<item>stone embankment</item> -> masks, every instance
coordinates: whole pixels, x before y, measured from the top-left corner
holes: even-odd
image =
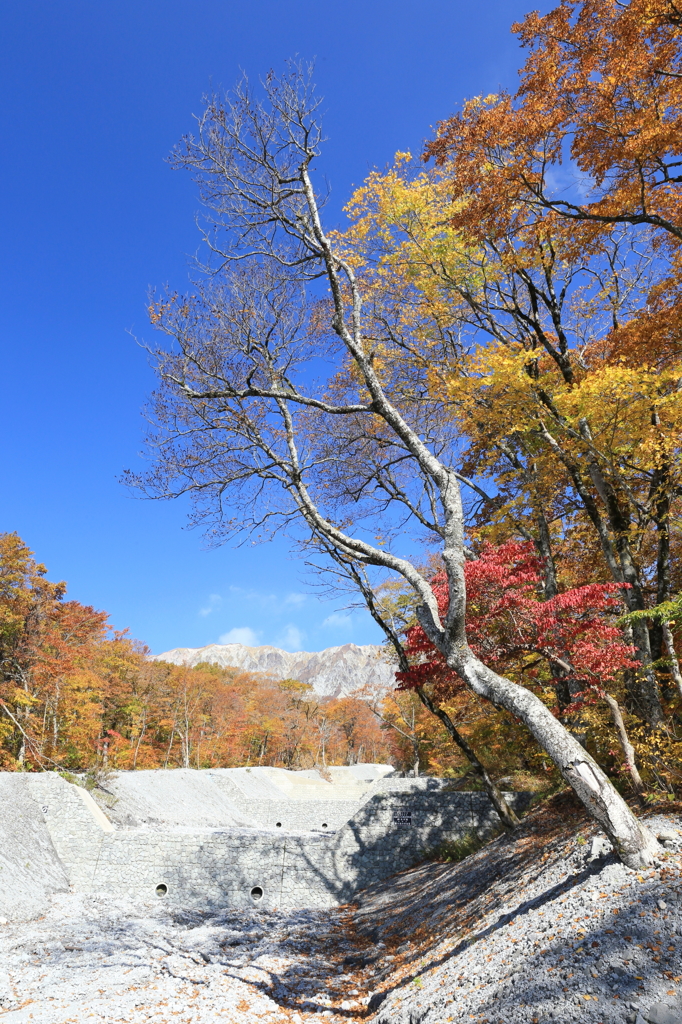
[[[258,901],[262,910],[326,909],[349,903],[359,891],[423,860],[425,852],[462,839],[473,831],[481,837],[490,834],[500,822],[485,793],[453,791],[448,780],[392,778],[393,769],[385,765],[360,765],[330,768],[323,777],[317,770],[295,772],[272,768],[116,772],[92,793],[55,773],[0,773],[0,839],[6,822],[23,819],[31,806],[33,836],[41,835],[42,847],[26,857],[40,892],[57,890],[45,874],[46,856],[62,864],[62,878],[81,894],[104,894],[143,902],[160,894],[177,909],[220,910],[249,909]],[[21,836],[7,836],[15,873],[27,882]],[[14,920],[17,910],[6,901],[10,890],[0,884],[0,914]],[[527,794],[508,795],[518,812],[528,803]]]
[[[639,875],[624,868],[571,804],[559,802],[529,814],[515,836],[502,836],[460,863],[427,863],[370,887],[349,907],[326,911],[302,910],[284,914],[253,909],[204,912],[174,909],[165,901],[142,903],[109,896],[56,892],[42,921],[0,925],[0,1024],[32,1021],[41,1024],[93,1021],[111,1024],[185,1024],[330,1021],[375,1024],[468,1024],[472,1021],[539,1024],[576,1021],[678,1024],[682,1021],[682,825],[678,812],[649,817],[649,825],[666,840],[661,862]]]

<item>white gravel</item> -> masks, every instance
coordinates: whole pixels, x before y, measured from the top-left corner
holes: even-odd
[[[370,1004],[373,1024],[441,1024],[477,1021],[503,1024],[588,1021],[682,1024],[682,827],[679,818],[651,818],[652,831],[671,835],[660,865],[639,874],[627,869],[612,855],[598,856],[611,845],[584,826],[576,837],[564,827],[535,835],[540,818],[530,815],[519,834],[496,841],[458,865],[424,865],[393,880],[392,895],[376,886],[361,897],[357,923],[362,930],[396,947],[396,959],[389,973],[378,971],[377,990]]]
[[[121,900],[66,894],[53,897],[49,912],[41,920],[0,926],[0,1022],[36,1022],[40,1024],[81,1024],[85,1021],[133,1024],[152,1021],[156,1024],[211,1024],[224,1020],[230,1024],[251,1024],[255,1021],[300,1022],[331,1013],[327,1007],[346,1002],[349,1010],[362,1005],[348,990],[354,986],[342,963],[352,946],[345,940],[341,914],[304,911],[290,915],[235,911],[213,914],[170,912],[162,903],[136,907]]]

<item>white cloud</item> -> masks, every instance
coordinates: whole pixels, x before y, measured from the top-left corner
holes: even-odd
[[[288,624],[276,640],[275,646],[279,647],[292,652],[302,651],[305,633],[293,624]]]
[[[307,594],[293,591],[286,594],[267,592],[243,588],[236,585],[230,585],[228,589],[231,599],[238,598],[241,607],[247,602],[265,610],[269,616],[289,614],[291,608],[298,609],[305,604],[308,598]]]
[[[338,612],[334,612],[323,621],[322,626],[337,629],[350,629],[352,625],[352,617],[351,615]]]
[[[204,617],[210,615],[221,603],[222,599],[220,595],[216,594],[210,594],[207,605],[199,610],[199,614]]]
[[[249,627],[235,627],[219,637],[220,644],[230,644],[235,643],[242,644],[246,646],[258,646],[259,634]]]

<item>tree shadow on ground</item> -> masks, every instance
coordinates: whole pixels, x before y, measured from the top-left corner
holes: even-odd
[[[391,886],[377,885],[361,895],[355,921],[358,929],[373,940],[380,936],[389,946],[412,936],[418,965],[403,957],[388,985],[373,999],[375,1010],[392,994],[449,962],[453,964],[475,944],[481,943],[481,960],[492,951],[485,944],[502,929],[519,926],[519,933],[532,910],[544,913],[551,919],[561,912],[560,901],[569,900],[572,891],[616,863],[614,856],[585,865],[586,840],[595,830],[579,809],[560,799],[530,815],[514,834],[501,837],[477,854],[456,865],[426,864],[391,881]],[[523,976],[513,987],[515,1005],[537,1002],[542,990],[553,1005],[578,998],[579,981],[583,981],[581,1013],[590,1017],[607,995],[618,1005],[650,990],[655,978],[671,981],[682,973],[679,948],[661,948],[656,933],[666,930],[651,892],[662,884],[657,877],[648,885],[637,883],[632,905],[619,914],[617,930],[608,926],[614,919],[583,921],[580,941],[539,934],[524,963]],[[482,999],[475,1012],[484,1019],[499,1019],[499,1001]],[[551,868],[554,879],[568,857],[563,878],[543,886],[541,876]],[[585,976],[589,975],[589,985],[602,993],[595,998],[585,991]],[[444,1012],[457,1012],[453,994],[442,1008]],[[575,968],[576,949],[582,943],[578,970],[568,971],[569,963]],[[591,978],[593,965],[598,965],[598,979]],[[532,898],[523,899],[523,891],[534,890]],[[676,876],[664,874],[664,885]],[[584,845],[576,845],[577,829]],[[576,856],[584,865],[576,869]]]

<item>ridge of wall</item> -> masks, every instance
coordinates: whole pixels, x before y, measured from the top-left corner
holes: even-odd
[[[29,920],[44,913],[51,895],[69,890],[69,878],[55,848],[41,810],[31,798],[28,783],[30,777],[27,773],[3,772],[0,776],[0,897],[0,917],[15,921]]]
[[[54,772],[27,774],[26,779],[29,795],[39,807],[59,858],[66,871],[70,883],[78,890],[90,892],[103,841],[106,836],[115,834],[114,827],[86,790],[79,786],[73,785]]]

